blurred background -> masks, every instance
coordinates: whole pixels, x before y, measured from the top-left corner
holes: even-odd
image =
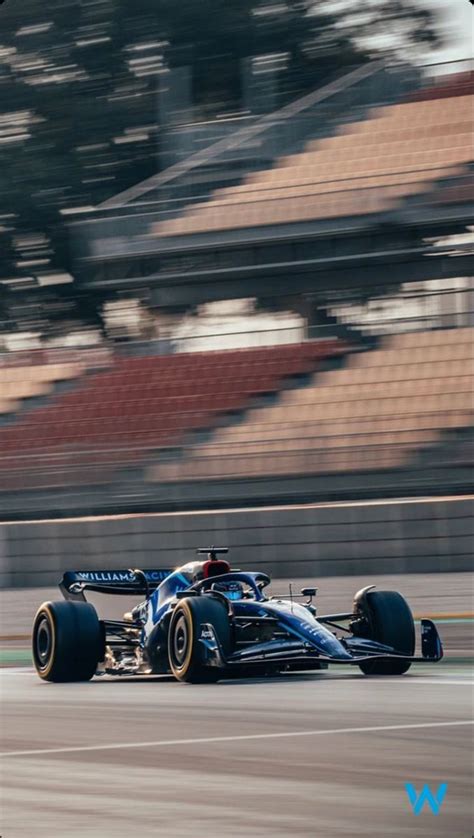
[[[0,434],[1,586],[52,585],[65,567],[125,566],[178,564],[201,542],[229,543],[237,563],[248,559],[278,576],[459,571],[470,569],[473,443],[472,366],[474,295],[472,276],[472,118],[471,8],[469,2],[424,2],[277,0],[183,0],[179,4],[161,0],[26,0],[0,8]]]

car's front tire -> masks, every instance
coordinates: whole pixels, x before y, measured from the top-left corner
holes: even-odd
[[[33,661],[40,679],[56,682],[89,681],[95,673],[98,663],[104,657],[104,640],[102,628],[95,609],[90,603],[82,602],[59,601],[43,603],[38,610],[33,624],[32,643]]]
[[[203,623],[211,625],[225,655],[229,653],[231,642],[231,632],[229,618],[225,604],[209,596],[199,596],[186,598],[178,602],[172,614],[168,636],[168,651],[169,663],[172,674],[179,680],[191,683],[214,683],[222,676],[222,672],[219,668],[210,666],[206,664],[204,647],[200,639],[201,627]]]
[[[356,594],[356,605],[367,628],[363,636],[392,647],[399,653],[413,657],[415,648],[415,629],[413,615],[405,599],[400,593],[393,591],[368,591],[358,602]],[[360,663],[359,667],[365,675],[401,675],[408,671],[411,665],[410,661],[393,659],[384,660],[368,660]]]

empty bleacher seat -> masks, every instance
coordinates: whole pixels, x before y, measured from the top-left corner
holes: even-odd
[[[108,463],[111,467],[140,461],[151,450],[179,444],[189,431],[213,428],[221,415],[243,411],[255,396],[279,392],[289,378],[312,373],[324,358],[341,353],[343,349],[341,342],[328,340],[254,349],[117,359],[106,371],[84,377],[73,390],[50,399],[47,405],[31,411],[7,427],[0,428],[0,489],[18,484],[18,473],[34,474],[35,486],[50,485],[52,474],[56,483],[73,481],[81,469],[95,475],[94,480],[110,481],[110,474],[99,467]],[[36,371],[31,374],[43,380],[46,373]],[[60,377],[66,371],[57,369],[53,374]],[[22,478],[30,486],[30,475]]]
[[[466,165],[473,161],[471,114],[473,102],[472,86],[462,84],[451,97],[445,93],[454,87],[438,87],[443,96],[425,96],[421,101],[409,101],[374,110],[368,119],[346,124],[338,135],[309,143],[304,152],[280,158],[274,168],[260,171],[248,176],[242,184],[216,191],[210,201],[192,206],[182,216],[155,224],[152,229],[152,235],[166,236],[357,215],[378,213],[392,209],[403,199],[426,194],[437,182],[464,174]],[[447,200],[466,200],[464,193],[447,193]]]
[[[150,467],[149,479],[164,481],[270,475],[298,474],[390,468],[407,464],[414,452],[436,443],[444,430],[470,426],[473,418],[473,390],[472,386],[474,329],[462,328],[417,333],[388,337],[378,349],[350,356],[344,368],[319,374],[311,385],[281,393],[277,404],[253,410],[242,423],[217,430],[209,443],[191,448],[181,459]]]
[[[23,400],[32,398],[36,396],[44,396],[52,393],[56,383],[77,378],[84,372],[84,365],[80,363],[51,363],[49,364],[33,364],[26,366],[0,366],[0,414],[10,414],[18,410]]]
[[[409,96],[409,100],[414,101],[419,101],[444,98],[452,98],[457,96],[461,96],[473,91],[474,83],[474,71],[465,71],[438,78],[437,83],[429,85],[413,93]]]

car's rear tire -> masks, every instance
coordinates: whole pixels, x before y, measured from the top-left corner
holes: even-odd
[[[399,653],[412,656],[415,649],[415,629],[413,615],[405,599],[400,593],[393,591],[368,591],[357,605],[363,611],[362,615],[368,628],[367,638],[392,647]],[[391,659],[389,660],[369,660],[359,664],[360,668],[365,675],[401,675],[408,671],[411,665],[411,661]]]
[[[96,671],[98,663],[104,657],[104,637],[100,621],[94,608],[90,603],[82,602],[59,601],[43,603],[38,610],[33,624],[32,643],[33,660],[37,673],[43,680],[57,682],[89,681]]]
[[[211,625],[225,656],[229,653],[231,645],[231,631],[228,613],[225,604],[212,597],[204,596],[186,598],[178,602],[172,614],[168,636],[168,655],[171,672],[178,680],[190,683],[215,683],[222,675],[222,670],[217,667],[213,667],[206,664],[205,649],[200,639],[201,625],[206,623]]]

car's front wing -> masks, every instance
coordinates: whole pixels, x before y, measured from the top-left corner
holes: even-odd
[[[427,663],[438,662],[443,656],[442,644],[435,624],[430,620],[424,618],[421,622],[421,655],[405,655],[373,641],[364,641],[365,645],[371,647],[371,651],[361,652],[357,648],[358,639],[354,638],[354,646],[350,649],[350,638],[347,642],[347,649],[352,653],[349,657],[340,658],[323,654],[306,641],[290,640],[280,641],[276,640],[252,645],[225,657],[211,624],[203,624],[200,640],[204,647],[208,665],[229,668],[266,664],[297,664],[306,662],[310,665],[321,664],[340,664],[357,665],[362,662],[376,659],[381,660],[401,659],[412,662]]]

